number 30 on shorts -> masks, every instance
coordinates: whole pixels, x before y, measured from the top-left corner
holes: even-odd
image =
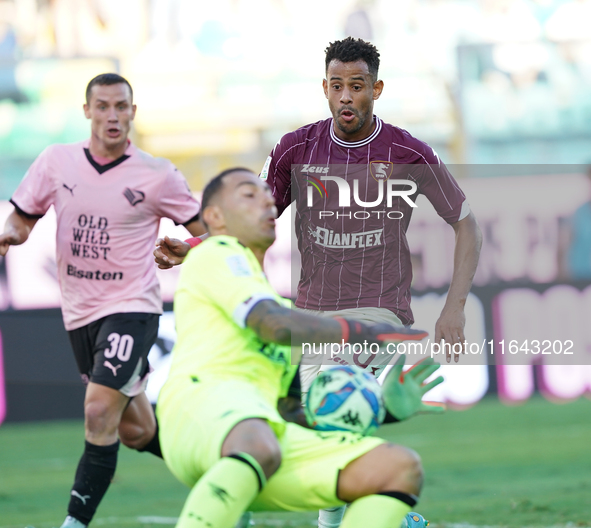
[[[117,333],[111,333],[107,338],[111,345],[110,348],[105,349],[104,354],[105,358],[113,358],[116,356],[122,362],[129,360],[132,352],[134,341],[133,337],[127,334],[121,335]]]

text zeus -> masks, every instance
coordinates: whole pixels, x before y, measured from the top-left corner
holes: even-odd
[[[359,180],[353,180],[353,197],[354,201],[358,206],[366,208],[371,208],[380,206],[384,200],[384,193],[386,199],[386,207],[391,208],[394,197],[400,197],[411,207],[418,207],[409,197],[417,192],[417,185],[413,181],[407,180],[395,180],[386,180],[386,191],[384,192],[384,180],[378,180],[378,195],[375,200],[366,202],[360,199],[359,194]],[[339,200],[338,207],[351,207],[351,191],[349,183],[344,178],[333,176],[321,176],[321,181],[332,181],[337,184]],[[312,207],[313,203],[313,187],[307,186],[307,203],[308,207]],[[409,189],[394,189],[394,186],[402,186],[409,187]]]

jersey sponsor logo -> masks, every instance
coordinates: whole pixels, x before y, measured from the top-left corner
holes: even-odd
[[[370,164],[370,172],[376,181],[385,180],[389,179],[393,172],[393,163],[386,161],[371,161]]]
[[[372,230],[364,232],[352,233],[336,233],[332,230],[320,227],[316,227],[315,231],[311,226],[308,226],[308,233],[317,245],[324,247],[338,249],[355,249],[373,247],[382,245],[383,229]]]
[[[272,160],[272,156],[268,156],[259,176],[264,182],[268,179],[268,175],[270,164]]]
[[[226,262],[228,266],[234,275],[238,277],[242,277],[251,276],[252,272],[245,257],[242,255],[234,255],[226,258]]]
[[[134,206],[141,202],[143,202],[145,198],[145,193],[141,192],[143,191],[127,188],[122,193],[132,206]]]
[[[81,279],[96,280],[102,280],[106,281],[111,280],[123,280],[123,272],[104,272],[100,270],[91,271],[87,270],[83,270],[76,268],[76,266],[68,264],[67,269],[67,275],[70,276]]]
[[[301,168],[301,173],[305,173],[328,174],[329,168],[328,166],[322,166],[307,164],[303,164]]]
[[[70,187],[64,183],[63,182],[63,187],[69,191],[71,194],[73,198],[74,194],[74,188],[78,185],[76,184],[75,184],[71,187]]]
[[[92,215],[81,214],[78,219],[78,227],[74,227],[72,233],[72,240],[70,245],[72,256],[90,259],[99,259],[108,260],[108,254],[111,249],[108,245],[110,236],[107,230],[109,220],[105,217],[96,217]]]

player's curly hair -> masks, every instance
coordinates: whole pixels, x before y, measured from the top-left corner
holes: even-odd
[[[351,36],[346,38],[329,44],[325,51],[326,54],[325,61],[326,72],[331,61],[336,60],[346,63],[362,60],[368,65],[368,69],[373,78],[374,82],[377,81],[380,61],[380,55],[376,47],[372,44],[361,39],[356,39]]]
[[[104,85],[125,84],[129,87],[130,91],[131,99],[133,102],[133,90],[129,82],[125,78],[118,74],[114,73],[106,73],[95,76],[88,84],[86,90],[86,103],[89,104],[92,92],[93,86],[98,85],[102,86]]]

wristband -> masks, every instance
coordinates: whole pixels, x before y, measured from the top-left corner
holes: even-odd
[[[187,243],[193,248],[197,246],[204,241],[199,237],[193,237],[185,240],[186,244]]]

